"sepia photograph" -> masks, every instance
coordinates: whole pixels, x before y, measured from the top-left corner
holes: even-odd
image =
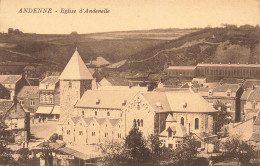
[[[260,166],[260,0],[90,0],[0,0],[0,166]]]

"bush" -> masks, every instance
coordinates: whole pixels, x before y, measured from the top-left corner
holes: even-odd
[[[56,142],[57,139],[58,141],[58,135],[59,134],[55,133],[49,138],[50,142]]]

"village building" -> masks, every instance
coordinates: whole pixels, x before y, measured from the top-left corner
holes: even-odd
[[[22,105],[24,109],[28,111],[33,115],[34,115],[37,110],[39,106],[39,87],[37,86],[24,86],[19,93],[18,92],[17,98],[20,104]]]
[[[30,138],[30,112],[25,111],[21,105],[19,103],[15,97],[13,101],[0,101],[0,107],[1,121],[2,121],[6,124],[8,128],[4,130],[6,130],[6,136],[11,143],[21,143],[24,141],[28,141]]]
[[[11,98],[10,95],[10,91],[4,86],[0,83],[0,100],[3,100],[1,99],[6,100]]]
[[[29,83],[25,77],[23,76],[25,75],[0,75],[0,83],[10,91],[10,99],[13,100],[13,97],[16,96],[23,87],[24,86],[28,86],[29,84]]]
[[[223,78],[248,78],[259,79],[260,77],[260,64],[220,64],[212,64],[200,63],[195,66],[169,66],[165,71],[169,76],[173,77],[177,77],[181,78],[184,77],[188,78],[188,77],[192,78],[197,77],[202,78],[200,77],[207,78],[212,78],[216,80],[219,80]]]
[[[39,89],[39,106],[36,112],[36,115],[44,119],[44,118],[53,119],[59,119],[60,113],[59,109],[60,101],[60,88],[59,77],[57,76],[48,76],[40,82]]]
[[[122,141],[134,126],[138,127],[146,138],[151,135],[159,135],[162,133],[169,132],[166,127],[172,126],[167,119],[171,115],[176,121],[177,127],[181,127],[182,136],[193,134],[200,138],[204,138],[215,134],[214,129],[214,122],[216,119],[216,110],[202,97],[197,93],[192,93],[191,91],[183,92],[148,92],[146,87],[140,87],[104,86],[98,89],[95,86],[95,81],[76,50],[59,78],[60,80],[60,90],[61,94],[60,101],[61,116],[59,121],[58,130],[59,138],[69,145],[76,145],[80,144],[85,145],[105,143],[107,142]],[[171,144],[176,146],[178,139],[171,139],[171,142],[167,142],[166,146],[171,148]],[[69,71],[75,71],[73,74]],[[161,140],[165,140],[164,136]]]
[[[243,114],[244,118],[242,119],[246,120],[251,118],[257,115],[260,109],[260,87],[252,87],[254,88],[249,88],[245,90],[241,98],[241,104],[243,108]]]
[[[243,115],[241,108],[240,99],[244,91],[241,85],[235,84],[219,84],[221,85],[211,88],[201,88],[197,89],[198,93],[212,105],[219,101],[226,105],[227,109],[227,111],[232,118],[232,120],[237,122],[241,120]]]

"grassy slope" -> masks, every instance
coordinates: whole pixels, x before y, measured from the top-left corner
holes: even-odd
[[[231,29],[225,28],[217,28],[205,29],[192,33],[185,35],[178,39],[169,41],[156,46],[142,51],[130,57],[131,62],[130,68],[139,71],[162,71],[165,66],[165,62],[171,65],[195,65],[201,62],[211,63],[209,62],[218,63],[229,63],[227,62],[236,63],[247,63],[245,62],[253,63],[257,62],[260,63],[260,28],[251,27],[249,28],[235,28]],[[138,62],[137,60],[147,59],[149,60]],[[155,57],[150,59],[149,57]]]

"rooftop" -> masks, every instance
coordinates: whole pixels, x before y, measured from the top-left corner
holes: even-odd
[[[128,60],[123,60],[112,64],[108,66],[106,66],[106,68],[115,69],[119,68],[124,65],[127,61]]]
[[[169,66],[167,70],[195,70],[196,66]]]
[[[120,109],[124,106],[124,102],[127,101],[129,101],[134,95],[138,93],[137,91],[133,91],[117,90],[90,90],[86,91],[78,102],[77,101],[76,107],[95,108],[103,108],[116,109]]]
[[[17,97],[32,98],[39,98],[39,87],[37,86],[24,86],[18,94]]]
[[[22,78],[22,76],[20,75],[0,75],[0,83],[5,84],[14,84]]]
[[[91,80],[93,79],[92,75],[84,63],[77,50],[77,48],[66,66],[63,71],[59,78],[61,80]]]

